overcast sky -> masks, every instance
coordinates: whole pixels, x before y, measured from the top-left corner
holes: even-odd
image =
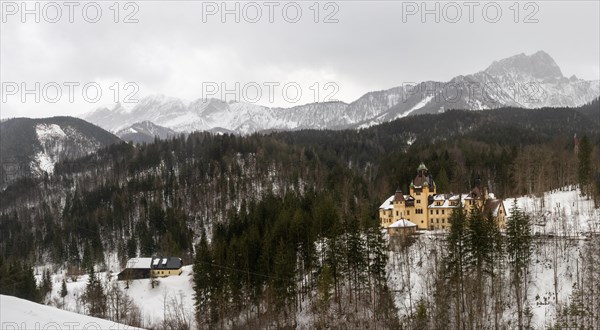
[[[262,97],[257,103],[270,106],[291,106],[314,101],[323,101],[331,92],[335,98],[349,103],[367,92],[425,80],[446,81],[457,75],[472,73],[485,69],[493,61],[521,53],[530,54],[542,49],[553,57],[565,75],[591,80],[600,77],[600,2],[594,1],[539,1],[510,8],[514,2],[477,3],[473,8],[460,1],[450,5],[439,1],[439,24],[433,14],[421,18],[421,2],[367,1],[325,2],[275,2],[271,5],[259,0],[251,5],[239,1],[239,24],[230,13],[223,23],[221,2],[180,1],[144,1],[118,5],[118,19],[112,1],[99,3],[103,14],[96,19],[95,3],[86,6],[87,15],[83,15],[84,2],[73,8],[72,24],[69,20],[69,8],[58,1],[63,16],[56,18],[56,8],[40,2],[40,22],[36,23],[34,14],[25,15],[23,23],[21,2],[3,2],[0,38],[0,79],[4,86],[0,117],[42,117],[60,115],[79,115],[102,106],[114,106],[114,98],[124,102],[126,96],[133,92],[133,100],[152,94],[162,94],[192,101],[204,96],[222,97],[222,87],[234,89],[236,82],[240,83],[239,98],[254,102],[258,85]],[[40,103],[30,93],[22,103],[22,87],[34,90],[36,82],[40,83]],[[85,83],[97,83],[103,95],[96,103],[95,89],[88,85],[87,100],[82,96]],[[73,103],[69,99],[69,82],[80,84],[73,87]],[[294,83],[285,98],[282,85]],[[60,86],[61,98],[55,104],[56,86]],[[226,7],[235,11],[236,2],[227,2]],[[299,87],[302,94],[298,101],[294,92]],[[34,9],[35,2],[27,2],[28,9]],[[428,9],[434,9],[436,2],[428,2]],[[260,8],[262,16],[256,19],[256,8]],[[298,7],[302,10],[301,16],[295,15]],[[457,19],[457,7],[463,12]],[[497,7],[501,9],[501,16],[496,15]],[[273,93],[273,102],[266,97]],[[280,84],[269,88],[268,83]],[[216,85],[217,90],[207,95]]]

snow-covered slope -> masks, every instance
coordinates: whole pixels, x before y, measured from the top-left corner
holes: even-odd
[[[530,214],[534,223],[533,229],[535,234],[540,235],[551,235],[575,237],[587,236],[590,232],[600,233],[600,209],[594,207],[593,200],[581,195],[580,190],[574,185],[553,191],[544,193],[541,197],[529,196],[517,197],[516,202],[519,208]],[[505,206],[508,215],[514,204],[514,199],[505,201]]]
[[[78,158],[96,151],[101,148],[121,141],[118,137],[96,126],[77,118],[67,117],[39,118],[38,119],[20,118],[9,119],[0,123],[0,149],[3,165],[0,169],[2,171],[0,188],[22,176],[38,176],[44,173],[51,174],[54,170],[55,164],[61,160]]]
[[[183,312],[188,320],[193,326],[194,318],[194,308],[192,274],[192,265],[184,266],[181,276],[172,276],[158,279],[158,285],[152,288],[149,279],[132,280],[127,289],[125,281],[117,281],[117,274],[121,269],[114,263],[109,272],[98,272],[97,276],[102,282],[106,289],[116,283],[122,291],[133,300],[134,304],[140,309],[142,322],[144,327],[159,327],[164,318],[172,315],[174,306],[181,308],[177,312]],[[63,304],[60,294],[62,280],[65,279],[68,293],[64,301],[64,309],[76,313],[84,313],[85,311],[79,300],[85,289],[89,275],[78,276],[75,283],[70,276],[61,273],[52,276],[53,282],[53,289],[47,300],[52,304]]]
[[[208,131],[230,132],[245,134],[266,130],[293,130],[306,128],[319,129],[333,129],[353,127],[365,127],[415,114],[442,112],[451,109],[481,110],[509,106],[529,108],[579,106],[591,101],[600,95],[599,81],[585,81],[573,76],[569,78],[564,77],[559,67],[549,55],[541,51],[531,55],[519,54],[493,63],[485,70],[464,76],[460,75],[447,82],[426,81],[418,84],[409,84],[380,91],[369,92],[350,104],[339,102],[314,103],[287,108],[272,108],[244,102],[226,102],[215,99],[201,99],[191,102],[161,95],[151,96],[143,99],[131,109],[125,109],[120,103],[111,109],[104,107],[86,114],[82,118],[113,132],[125,129],[140,121],[148,121],[171,129],[177,132]]]
[[[10,296],[0,295],[0,329],[97,329],[132,330],[137,328],[102,319],[75,313],[36,303]]]

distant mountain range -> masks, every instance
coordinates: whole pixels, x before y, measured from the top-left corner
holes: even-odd
[[[37,119],[23,118],[17,118],[5,120],[0,123],[0,152],[2,165],[0,169],[0,189],[18,178],[31,176],[38,177],[44,173],[52,173],[56,163],[62,160],[79,158],[96,151],[101,148],[121,141],[118,137],[97,126],[78,118],[68,117],[54,117]]]
[[[598,80],[586,81],[573,76],[566,78],[556,63],[547,53],[540,51],[530,55],[520,54],[494,62],[485,70],[472,74],[458,76],[447,82],[426,81],[416,84],[408,84],[381,91],[369,92],[350,104],[339,102],[312,103],[288,108],[267,107],[243,102],[226,102],[216,99],[201,99],[188,103],[176,98],[159,95],[144,98],[130,110],[119,104],[112,108],[100,108],[84,115],[84,119],[115,133],[125,139],[132,138],[133,131],[139,132],[140,126],[160,128],[160,132],[150,129],[135,138],[145,135],[140,141],[148,141],[147,133],[168,137],[167,129],[177,132],[208,131],[244,134],[268,130],[328,129],[363,128],[411,115],[443,112],[450,109],[481,110],[497,108],[506,106],[528,108],[553,107],[576,107],[587,103],[600,96],[600,85]]]

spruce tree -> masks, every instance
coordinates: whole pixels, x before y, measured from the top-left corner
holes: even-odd
[[[518,324],[519,328],[523,329],[523,300],[526,295],[526,280],[525,276],[532,252],[532,241],[530,221],[529,216],[522,211],[518,206],[515,200],[509,217],[507,221],[506,237],[507,241],[506,248],[512,270],[512,284],[515,291],[515,298],[517,302]]]
[[[63,302],[63,307],[64,309],[65,298],[67,295],[68,294],[67,287],[65,279],[63,279],[62,282],[61,286],[60,297],[62,298]]]
[[[447,270],[451,287],[456,292],[455,311],[455,327],[465,327],[465,292],[464,288],[465,274],[465,270],[467,255],[467,223],[466,214],[461,201],[459,201],[459,206],[455,208],[449,218],[450,228],[448,235],[448,256],[446,262]]]
[[[590,184],[592,180],[592,173],[591,160],[592,146],[587,136],[584,136],[580,141],[578,153],[578,180],[580,184],[581,191],[583,195],[589,196],[591,192],[590,189]]]
[[[97,277],[93,267],[91,267],[89,272],[89,276],[85,291],[83,295],[83,299],[86,304],[88,308],[88,314],[92,316],[97,317],[103,318],[105,316],[107,307],[107,297],[101,282]]]
[[[39,296],[39,301],[44,301],[45,298],[47,294],[51,292],[52,288],[52,282],[50,272],[48,269],[44,269],[42,276],[42,280],[40,284],[40,286],[38,290]]]
[[[212,259],[204,230],[201,235],[200,241],[196,247],[196,253],[193,268],[194,274],[193,278],[197,324],[201,327],[210,324],[210,303],[212,298],[211,295],[212,278],[211,274],[212,266]]]

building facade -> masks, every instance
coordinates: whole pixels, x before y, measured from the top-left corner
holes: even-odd
[[[426,166],[422,162],[417,169],[416,176],[410,185],[409,194],[405,196],[402,191],[398,190],[381,205],[379,211],[381,226],[386,228],[400,220],[407,220],[417,225],[417,229],[424,230],[449,229],[450,225],[448,221],[452,213],[456,208],[461,207],[468,213],[476,207],[482,210],[485,215],[491,214],[500,229],[505,228],[506,211],[502,200],[497,198],[479,183],[468,194],[438,194],[435,183]]]
[[[144,258],[132,258],[128,260],[125,268],[118,275],[118,280],[130,280],[154,277],[165,277],[175,275],[181,275],[183,263],[181,258],[175,257],[148,257]]]

